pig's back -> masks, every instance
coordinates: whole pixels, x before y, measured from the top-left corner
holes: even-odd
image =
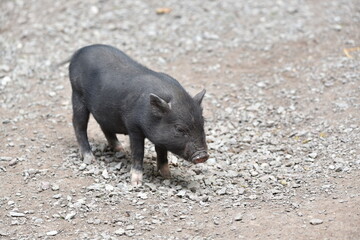
[[[99,45],[93,45],[82,48],[75,53],[71,59],[69,70],[71,81],[81,80],[83,86],[87,83],[92,85],[106,81],[112,81],[121,76],[121,80],[125,78],[130,79],[134,76],[150,70],[133,60],[123,52],[111,46],[97,44]],[[73,83],[77,85],[77,82]]]

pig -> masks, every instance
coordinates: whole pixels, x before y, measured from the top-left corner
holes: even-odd
[[[204,121],[201,104],[205,94],[205,89],[200,92],[193,97],[181,86],[179,82],[167,74],[151,70],[133,60],[123,52],[113,46],[97,44],[84,47],[75,52],[69,60],[69,76],[72,89],[73,125],[82,158],[88,162],[95,161],[88,139],[87,132],[88,120],[91,113],[101,128],[110,147],[117,151],[124,151],[116,135],[121,134],[129,135],[132,164],[130,173],[132,186],[141,186],[143,178],[144,139],[148,139],[154,144],[157,157],[157,169],[164,178],[171,178],[168,161],[168,151],[182,158],[195,164],[205,162],[209,157],[207,150],[206,138],[204,130]]]

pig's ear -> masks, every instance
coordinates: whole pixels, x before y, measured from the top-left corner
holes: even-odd
[[[206,91],[204,88],[202,91],[197,94],[193,97],[193,100],[200,105],[201,105],[203,98],[206,92]]]
[[[150,96],[150,103],[153,109],[155,114],[160,114],[160,115],[164,113],[169,112],[171,109],[171,105],[164,100],[158,96],[154,94],[151,93]]]

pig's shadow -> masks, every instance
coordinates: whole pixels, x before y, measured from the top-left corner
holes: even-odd
[[[100,165],[100,162],[103,162],[107,168],[116,165],[116,163],[120,163],[123,165],[121,167],[122,171],[119,169],[113,173],[118,174],[130,173],[131,165],[131,153],[129,147],[124,147],[124,150],[120,152],[113,151],[107,144],[100,141],[91,141],[90,144],[94,155],[96,160],[92,165]],[[171,178],[167,179],[163,178],[157,170],[156,161],[156,156],[150,152],[154,149],[146,147],[145,151],[144,162],[144,177],[146,182],[153,183],[161,183],[168,179],[171,183],[175,182],[183,186],[187,186],[188,183],[186,172],[173,171],[178,168],[181,168],[180,164],[170,164]],[[79,159],[81,158],[79,151],[78,146],[70,142],[67,144],[69,148],[75,148]]]

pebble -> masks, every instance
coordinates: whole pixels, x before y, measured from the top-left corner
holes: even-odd
[[[10,211],[12,212],[9,212],[9,215],[12,217],[23,217],[27,216],[23,213],[17,212]]]
[[[54,197],[52,198],[56,199],[60,199],[62,196],[62,194],[57,194],[52,196]]]
[[[111,185],[109,184],[105,184],[105,190],[109,192],[110,192],[114,191],[115,188]]]
[[[206,162],[206,164],[211,165],[215,165],[216,163],[216,159],[214,158],[209,158]]]
[[[65,216],[65,220],[69,221],[69,220],[73,219],[76,215],[77,213],[74,211],[71,212]]]
[[[36,218],[34,221],[35,224],[41,224],[45,221],[41,218]]]
[[[113,233],[116,235],[121,236],[125,234],[125,229],[121,228],[120,228]]]
[[[10,161],[14,158],[11,157],[1,156],[0,159],[0,161]]]
[[[186,192],[186,190],[181,190],[175,195],[182,198],[185,196]]]
[[[10,235],[9,233],[1,229],[0,230],[0,236],[6,237]]]
[[[235,221],[241,221],[243,219],[243,215],[239,213],[240,214],[236,214],[234,218]]]
[[[322,219],[318,219],[314,218],[316,219],[311,219],[310,222],[311,225],[318,225],[323,223],[323,220]]]
[[[45,234],[48,236],[56,236],[59,232],[55,230],[54,231],[50,231]]]
[[[79,167],[79,170],[82,171],[86,169],[87,165],[86,163],[82,163]]]
[[[13,166],[17,164],[18,163],[18,159],[14,159],[10,160],[8,165],[11,166]]]
[[[53,191],[57,191],[61,188],[60,187],[59,185],[53,183],[51,187],[51,188]]]
[[[238,189],[238,193],[239,195],[243,195],[245,192],[245,188],[242,188],[242,187]]]
[[[44,191],[49,189],[51,184],[48,182],[42,182],[41,185],[41,189],[40,190]]]
[[[226,193],[227,188],[223,187],[224,188],[219,189],[217,192],[218,195],[225,195]]]
[[[102,172],[102,177],[105,179],[109,179],[110,177],[108,173],[107,169],[104,169]]]

